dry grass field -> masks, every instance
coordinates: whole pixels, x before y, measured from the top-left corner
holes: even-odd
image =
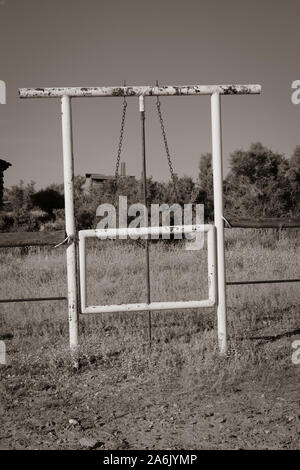
[[[13,334],[13,339],[5,339],[9,364],[0,366],[1,386],[1,421],[0,448],[5,449],[250,449],[299,449],[300,433],[300,366],[292,363],[292,341],[300,337],[299,284],[273,284],[248,286],[228,286],[228,325],[230,346],[227,358],[218,357],[215,309],[157,312],[152,313],[153,341],[151,352],[148,346],[148,313],[136,313],[80,316],[81,367],[78,372],[73,371],[68,348],[67,306],[65,301],[0,304],[0,335]],[[300,255],[299,231],[275,233],[271,230],[226,230],[227,280],[267,279],[300,277]],[[136,302],[145,300],[144,253],[141,244],[124,242],[93,242],[88,249],[88,295],[90,303]],[[19,249],[0,250],[1,298],[66,295],[66,270],[64,247],[56,249],[31,248],[26,255]],[[152,300],[174,300],[204,298],[207,293],[206,250],[186,251],[182,243],[159,243],[150,244]]]

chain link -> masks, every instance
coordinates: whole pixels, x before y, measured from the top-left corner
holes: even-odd
[[[174,172],[172,161],[169,149],[164,123],[161,110],[161,103],[159,97],[160,96],[157,96],[156,103],[157,110],[159,118],[163,139],[164,144],[167,158],[169,168],[173,184],[174,190],[176,197],[178,203],[179,201],[179,195],[177,185],[177,177],[175,173]],[[156,85],[158,86],[158,82]]]

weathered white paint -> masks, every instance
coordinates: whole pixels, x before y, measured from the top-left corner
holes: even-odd
[[[149,227],[110,229],[95,229],[79,231],[79,255],[80,275],[81,313],[85,314],[92,313],[102,313],[125,312],[165,310],[210,307],[215,306],[216,286],[216,270],[215,227],[212,225],[205,224],[203,225]],[[191,233],[194,232],[204,232],[208,233],[207,243],[208,261],[208,299],[202,300],[142,303],[113,305],[87,306],[87,300],[86,256],[85,239],[91,237],[96,237],[102,239],[110,237],[138,236],[155,235],[182,233]]]
[[[145,112],[145,102],[144,95],[140,95],[139,98],[139,111],[141,112]]]
[[[218,320],[218,341],[221,354],[225,354],[227,350],[226,312],[226,291],[225,268],[224,228],[223,199],[223,173],[222,150],[221,106],[219,93],[214,93],[211,97],[211,115],[212,137],[212,152],[213,174],[214,200],[214,220],[217,233],[217,252],[218,286],[217,314]]]
[[[62,131],[63,153],[64,177],[65,216],[66,232],[69,243],[66,250],[67,262],[68,307],[69,319],[69,336],[71,350],[75,353],[78,346],[78,319],[77,296],[77,278],[76,255],[76,234],[74,208],[74,174],[73,151],[72,126],[71,105],[71,97],[64,95],[61,100]]]
[[[83,238],[97,238],[102,239],[124,237],[132,237],[139,236],[141,237],[159,235],[164,235],[187,234],[195,232],[202,232],[206,233],[212,230],[214,226],[210,224],[197,224],[193,225],[185,225],[149,227],[145,226],[141,227],[125,227],[119,228],[97,229],[93,229],[83,230],[79,231],[79,239]]]
[[[261,91],[261,86],[256,84],[243,85],[239,84],[227,85],[202,85],[168,86],[137,86],[115,87],[78,87],[44,88],[19,88],[19,94],[20,98],[52,98],[65,96],[76,97],[110,97],[153,96],[169,96],[200,95],[211,95],[217,93],[227,95],[252,94],[259,94]]]
[[[5,365],[7,364],[6,351],[6,346],[4,341],[0,340],[0,365]]]
[[[6,85],[4,81],[2,80],[0,80],[0,104],[6,104]]]

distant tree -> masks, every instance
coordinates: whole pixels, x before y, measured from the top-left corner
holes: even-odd
[[[290,166],[296,168],[300,168],[300,145],[297,145],[293,152],[293,153],[290,158]]]
[[[262,179],[269,178],[276,179],[279,173],[280,166],[285,160],[284,156],[280,154],[272,152],[271,150],[265,147],[260,142],[251,144],[250,149],[247,151],[237,150],[231,154],[230,163],[231,172],[237,177],[242,176],[246,176],[250,184],[255,184],[262,181]]]
[[[179,178],[177,184],[177,188],[179,199],[178,203],[182,205],[185,204],[194,202],[194,200],[196,196],[196,192],[197,188],[195,183],[191,177],[185,175],[185,176]]]
[[[35,184],[33,181],[26,185],[25,186],[22,179],[18,185],[14,185],[10,188],[7,189],[6,193],[12,209],[11,217],[14,222],[7,224],[7,228],[3,227],[3,231],[10,230],[36,230],[38,227],[38,220],[32,216],[31,211],[33,207],[32,196],[36,190],[34,188]]]
[[[197,196],[195,202],[204,204],[204,210],[205,218],[209,220],[213,219],[214,212],[213,207],[214,207],[213,198],[213,176],[212,161],[212,157],[211,153],[206,153],[201,156],[199,166],[199,188]]]
[[[282,154],[276,153],[265,147],[260,143],[251,144],[249,151],[238,150],[232,153],[230,159],[230,171],[226,178],[225,187],[225,206],[227,215],[236,216],[261,216],[278,217],[284,215],[290,214],[293,208],[292,205],[289,181],[287,175],[289,167],[289,162]]]
[[[64,184],[62,183],[53,183],[51,184],[44,189],[50,189],[54,190],[59,193],[63,195],[64,193]]]
[[[296,215],[300,215],[300,146],[298,145],[295,149],[289,161],[289,168],[287,173],[287,177],[290,185],[290,192],[291,202],[293,209],[293,213]]]
[[[35,192],[35,182],[31,181],[28,185],[24,185],[24,183],[21,179],[19,185],[14,185],[6,190],[6,193],[12,207],[12,211],[15,213],[19,213],[20,211],[25,212],[31,210],[33,206],[32,200],[32,196]]]
[[[76,175],[74,178],[74,197],[75,201],[78,200],[80,200],[83,194],[84,194],[83,187],[84,183],[86,182],[86,178],[85,177],[80,175]]]
[[[53,211],[56,209],[64,209],[64,196],[59,192],[51,188],[47,188],[39,191],[32,195],[31,200],[32,198],[33,205],[38,207],[42,210],[46,212],[49,216],[54,217]]]

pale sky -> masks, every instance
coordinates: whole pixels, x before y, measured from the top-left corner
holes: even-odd
[[[154,0],[150,2],[143,0],[0,0],[0,79],[7,83],[7,104],[0,106],[0,157],[12,163],[5,175],[5,186],[34,179],[39,187],[62,181],[62,162],[60,102],[54,99],[32,100],[20,100],[17,93],[18,87],[75,86],[97,86],[122,85],[125,79],[129,85],[152,85],[158,79],[161,85],[252,83],[260,83],[264,89],[261,96],[226,96],[222,98],[223,132],[223,152],[226,171],[229,153],[238,148],[247,148],[252,142],[259,141],[272,149],[289,155],[300,141],[300,105],[296,106],[291,103],[291,83],[300,78],[300,45],[299,30],[300,2],[296,0],[217,0]],[[87,172],[113,174],[114,170],[121,116],[122,99],[114,98],[73,99],[75,173],[83,175]],[[211,151],[210,116],[209,97],[165,97],[161,99],[176,173],[197,177],[200,154]],[[155,98],[147,98],[146,103],[146,119],[147,172],[156,179],[165,180],[169,177],[168,168],[155,109]],[[140,135],[140,123],[137,97],[128,100],[128,111],[122,160],[126,162],[127,174],[140,175],[142,165]]]

